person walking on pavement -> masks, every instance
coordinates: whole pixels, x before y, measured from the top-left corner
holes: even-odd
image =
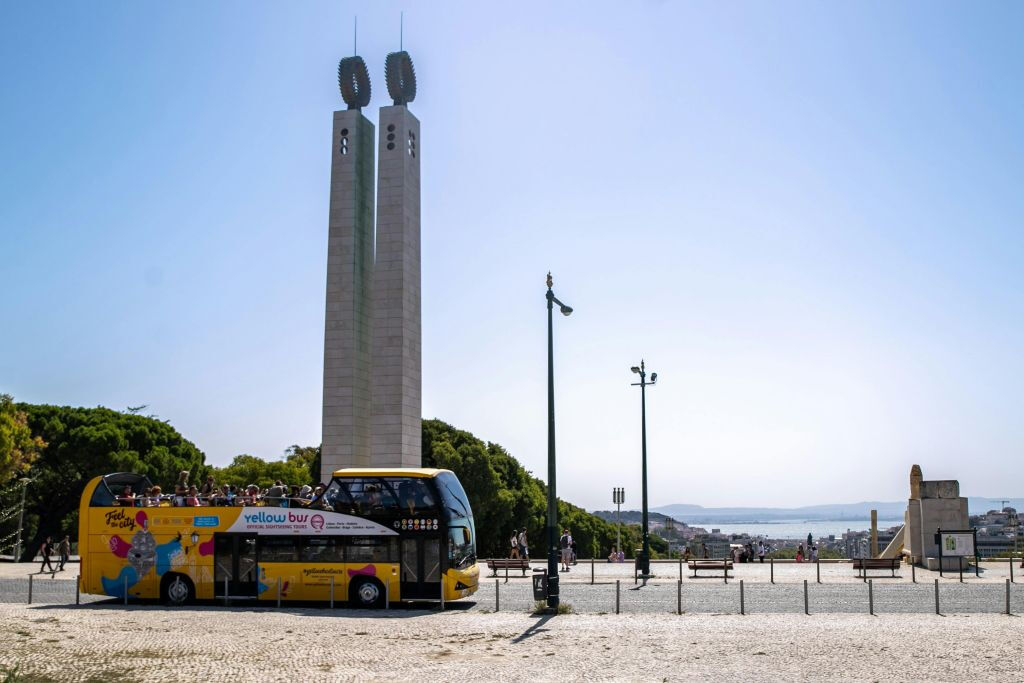
[[[70,545],[69,536],[65,535],[58,548],[59,560],[58,571],[64,571],[67,562],[70,556]]]
[[[568,529],[564,529],[559,541],[559,544],[561,552],[561,561],[563,568],[561,571],[565,572],[569,572],[569,565],[572,560],[572,551],[571,549],[572,539]]]
[[[50,557],[52,553],[52,542],[51,537],[47,536],[40,549],[40,553],[42,557],[41,567],[38,573],[43,573],[48,569],[51,573],[55,571],[51,563]]]
[[[516,531],[517,530],[513,530],[510,540],[510,552],[509,559],[520,559],[518,540],[518,535]]]
[[[520,558],[523,559],[529,560],[527,531],[524,526],[518,537],[518,542]]]
[[[766,551],[765,546],[763,540],[759,540],[758,545],[757,552],[760,563],[763,563]]]

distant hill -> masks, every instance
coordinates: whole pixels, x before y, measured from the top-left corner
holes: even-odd
[[[671,516],[677,520],[690,524],[765,521],[830,521],[848,519],[867,519],[872,509],[876,509],[880,520],[902,519],[906,506],[906,501],[893,502],[867,501],[858,503],[806,506],[791,508],[759,507],[707,507],[689,504],[674,504],[656,507],[651,510]],[[1000,509],[1004,499],[977,497],[968,497],[969,514],[982,514],[993,509]],[[1009,499],[1008,505],[1020,511],[1024,510],[1024,498]]]

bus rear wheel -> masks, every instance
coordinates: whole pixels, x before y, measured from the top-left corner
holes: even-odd
[[[176,573],[170,573],[164,577],[161,583],[161,598],[163,602],[169,605],[178,606],[187,604],[193,602],[195,598],[195,589],[191,580],[186,576]]]
[[[375,579],[369,578],[360,578],[353,582],[350,588],[350,601],[353,606],[360,608],[368,608],[379,609],[384,607],[385,597],[384,590],[382,584]]]

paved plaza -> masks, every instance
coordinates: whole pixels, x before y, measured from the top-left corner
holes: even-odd
[[[771,565],[738,565],[728,584],[720,577],[693,578],[683,565],[683,581],[679,583],[678,563],[656,563],[653,568],[657,576],[646,584],[634,582],[631,564],[594,563],[592,585],[590,562],[584,562],[561,574],[561,598],[578,614],[644,613],[649,614],[764,614],[768,613],[853,614],[935,613],[935,579],[939,581],[939,611],[943,614],[997,614],[1006,613],[1009,562],[983,562],[981,576],[966,572],[962,584],[955,573],[939,579],[938,573],[918,569],[914,575],[907,566],[900,569],[896,579],[883,572],[868,585],[858,578],[848,563],[821,563],[821,583],[817,583],[817,568],[812,564],[775,563],[775,584],[771,584]],[[510,572],[507,582],[503,571],[494,579],[482,563],[480,590],[470,599],[449,605],[455,609],[474,612],[528,612],[534,607],[530,573]],[[36,604],[65,605],[75,604],[78,564],[68,564],[65,572],[32,575],[32,602]],[[36,570],[36,565],[0,563],[0,603],[28,603],[29,594],[29,573]],[[1024,614],[1024,576],[1015,570],[1015,582],[1009,586],[1010,614]],[[84,603],[112,601],[101,596],[83,595],[78,598]],[[430,604],[411,606],[436,609]]]
[[[689,678],[747,680],[1020,680],[1019,641],[1024,629],[1019,618],[994,615],[939,616],[929,615],[832,615],[816,618],[799,615],[750,616],[674,615],[660,614],[531,616],[522,611],[488,614],[456,607],[446,611],[410,610],[373,613],[294,608],[275,610],[210,607],[171,610],[157,606],[98,605],[75,607],[0,604],[0,671],[16,669],[25,681],[158,681],[233,680],[257,681],[414,680],[684,680]]]

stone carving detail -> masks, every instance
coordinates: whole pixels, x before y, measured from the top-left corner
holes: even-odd
[[[410,56],[406,50],[387,54],[385,67],[386,81],[389,94],[393,100],[395,105],[404,105],[414,101],[416,94],[416,81],[414,67]]]
[[[339,87],[344,101],[349,109],[360,109],[369,104],[371,95],[371,85],[367,67],[363,59],[358,56],[342,58],[339,63],[338,72]]]
[[[923,477],[922,471],[919,465],[915,464],[911,467],[910,476],[910,499],[921,499],[921,484]]]

